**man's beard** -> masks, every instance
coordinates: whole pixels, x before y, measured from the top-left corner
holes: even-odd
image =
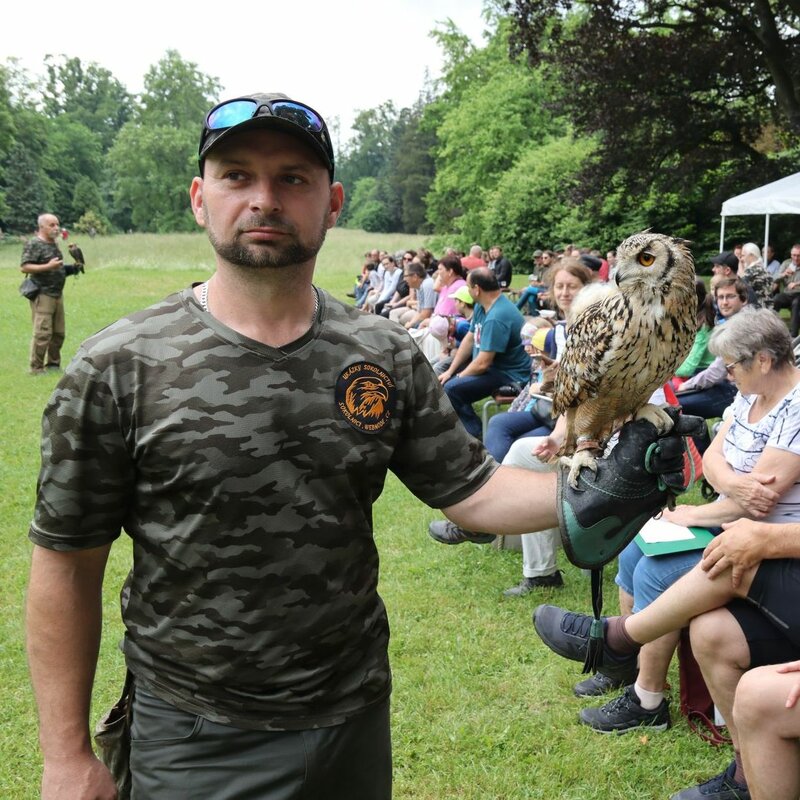
[[[294,228],[285,221],[267,217],[261,218],[253,218],[237,231],[237,235],[228,241],[222,241],[216,235],[206,215],[206,227],[210,242],[216,253],[227,262],[237,266],[257,269],[262,268],[278,269],[293,266],[310,261],[317,255],[325,240],[327,232],[327,215],[321,224],[316,236],[310,241],[304,242],[298,240]],[[274,242],[245,245],[239,241],[238,236],[246,230],[260,227],[273,227],[286,235],[287,243]]]

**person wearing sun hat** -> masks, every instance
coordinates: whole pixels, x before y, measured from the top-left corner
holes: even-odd
[[[474,299],[470,293],[466,285],[464,285],[459,287],[456,291],[448,295],[455,300],[457,300],[470,307],[474,306]]]

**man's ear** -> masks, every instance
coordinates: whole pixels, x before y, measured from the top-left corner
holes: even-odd
[[[203,179],[196,176],[193,180],[189,191],[192,211],[198,226],[205,227],[205,222],[203,210]]]
[[[339,182],[335,182],[330,185],[330,207],[328,217],[328,229],[334,227],[342,211],[344,202],[344,192],[343,185]]]

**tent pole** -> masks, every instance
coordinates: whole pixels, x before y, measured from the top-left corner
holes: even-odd
[[[725,221],[725,215],[721,216],[720,240],[719,251],[722,252],[723,250],[724,241]]]
[[[764,247],[762,255],[762,259],[766,268],[767,262],[767,250],[769,242],[770,220],[770,215],[766,213],[765,222]]]

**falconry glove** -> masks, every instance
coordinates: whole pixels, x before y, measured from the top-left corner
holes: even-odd
[[[677,408],[663,407],[673,419],[673,426],[666,434],[660,434],[652,422],[642,419],[626,423],[621,429],[618,443],[607,457],[597,461],[597,473],[584,468],[579,475],[577,490],[567,480],[569,468],[561,465],[558,472],[557,507],[562,544],[570,561],[577,566],[592,569],[592,600],[597,625],[593,626],[592,637],[597,645],[602,643],[602,625],[599,620],[602,607],[602,566],[612,560],[634,537],[645,523],[688,488],[684,478],[685,436],[703,435],[706,423],[702,418],[683,415]],[[584,672],[595,670],[594,657],[597,651],[590,640],[589,652]]]

